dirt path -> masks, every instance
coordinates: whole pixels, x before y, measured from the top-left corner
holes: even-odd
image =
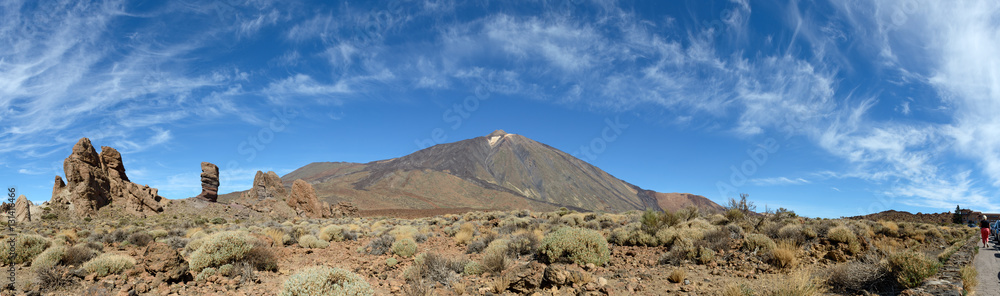
[[[980,245],[979,253],[975,256],[974,263],[978,273],[978,282],[975,295],[980,296],[1000,296],[1000,250],[995,241],[991,241],[988,248],[984,248]]]

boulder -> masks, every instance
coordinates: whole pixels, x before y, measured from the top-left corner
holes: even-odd
[[[523,265],[518,265],[513,268],[508,269],[503,272],[502,276],[510,281],[510,285],[509,289],[522,295],[526,295],[540,288],[543,280],[545,265],[534,261],[528,263]]]
[[[218,196],[218,188],[220,184],[219,179],[219,168],[214,164],[207,162],[202,162],[201,167],[202,171],[201,176],[201,181],[202,191],[196,198],[207,201],[213,202],[217,202]]]
[[[188,273],[188,265],[177,250],[162,242],[152,242],[147,245],[142,258],[142,264],[146,272],[155,277],[151,286],[157,286],[161,283],[173,283],[190,280],[190,276]]]
[[[291,193],[286,201],[289,206],[296,210],[296,213],[301,216],[305,216],[311,218],[318,218],[329,217],[331,214],[329,204],[320,202],[317,197],[314,189],[311,184],[300,179],[298,179],[293,182]]]
[[[30,211],[31,203],[24,195],[20,195],[17,199],[14,205],[15,218],[17,222],[27,222],[32,220]]]
[[[126,175],[121,155],[116,149],[109,147],[102,147],[102,151],[99,155],[88,138],[81,138],[73,148],[71,155],[64,162],[64,169],[67,183],[63,183],[61,178],[57,176],[53,188],[53,195],[50,200],[53,206],[59,208],[68,208],[73,215],[79,218],[93,216],[101,208],[113,202],[132,214],[143,217],[150,212],[162,212],[162,204],[167,201],[157,194],[157,189],[132,183]]]

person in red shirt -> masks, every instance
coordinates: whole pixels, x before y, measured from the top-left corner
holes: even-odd
[[[981,237],[984,249],[985,248],[987,247],[987,242],[990,235],[990,233],[989,222],[985,219],[984,219],[980,221],[981,233]]]

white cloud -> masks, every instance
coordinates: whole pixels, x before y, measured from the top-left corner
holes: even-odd
[[[770,178],[757,178],[749,180],[750,183],[759,186],[770,186],[797,185],[810,184],[810,181],[802,178],[798,178],[776,177]]]

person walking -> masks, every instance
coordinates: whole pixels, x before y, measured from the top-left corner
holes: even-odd
[[[986,219],[985,214],[980,222],[981,233],[981,237],[983,245],[983,249],[987,247],[987,242],[990,235],[989,221],[987,220]]]

